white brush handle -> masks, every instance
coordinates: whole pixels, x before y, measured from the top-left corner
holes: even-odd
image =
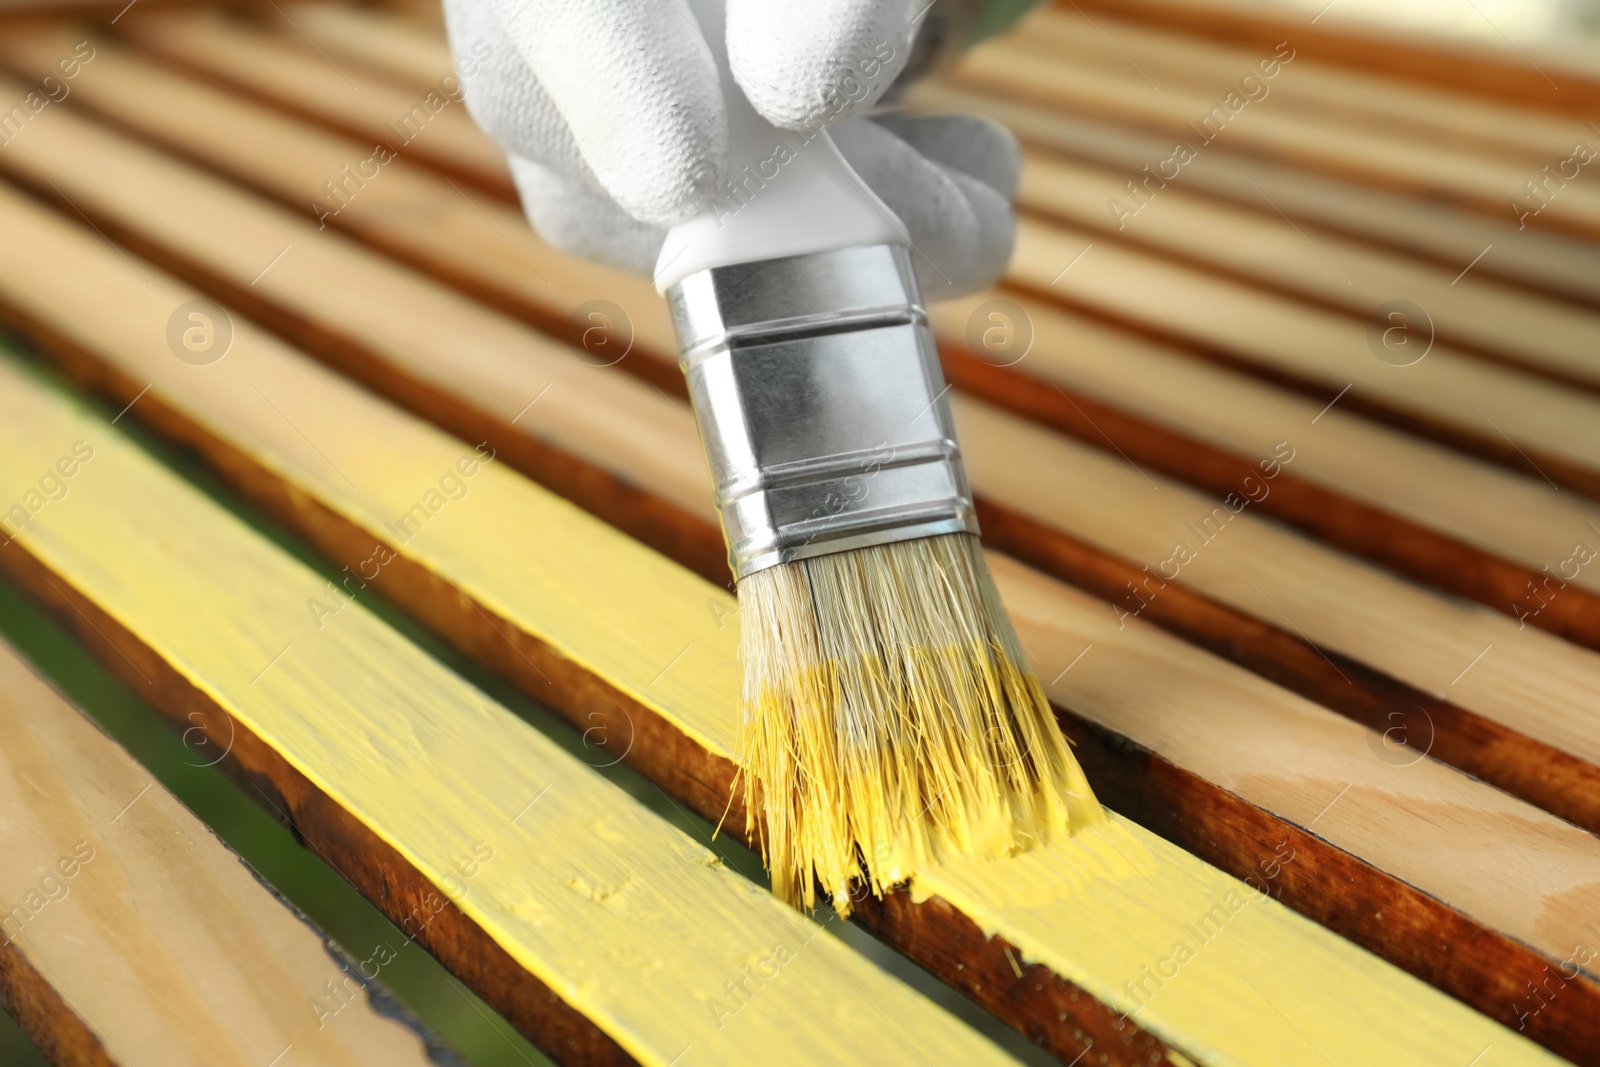
[[[901,223],[850,167],[825,131],[809,135],[775,127],[755,111],[729,70],[723,0],[688,0],[699,26],[710,45],[721,81],[729,122],[729,180],[708,211],[670,229],[657,262],[654,284],[662,294],[688,276],[714,267],[867,245],[906,244]]]

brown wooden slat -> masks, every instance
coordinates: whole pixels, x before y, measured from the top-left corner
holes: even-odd
[[[323,123],[369,145],[384,145],[392,152],[414,158],[457,182],[506,200],[517,196],[501,150],[480,132],[461,101],[461,79],[446,60],[423,86],[402,85],[366,70],[347,72],[336,60],[311,48],[295,47],[266,32],[264,23],[279,22],[287,33],[299,35],[285,15],[264,11],[259,22],[226,17],[212,8],[189,11],[134,11],[118,23],[117,31],[165,58],[166,62],[197,77],[223,85],[302,117]],[[331,97],[345,104],[337,112],[326,105]],[[336,185],[348,179],[341,172],[327,178]],[[323,196],[323,189],[307,190],[310,200]]]
[[[1168,344],[1199,359],[1212,361],[1326,402],[1336,397],[1349,409],[1491,461],[1532,478],[1600,498],[1600,396],[1468,356],[1426,335],[1429,329],[1415,311],[1401,310],[1399,319],[1374,314],[1364,317],[1328,313],[1127,245],[1102,241],[1081,269],[1065,270],[1099,235],[1060,223],[1045,225],[1020,221],[1017,251],[1006,284]],[[1408,325],[1407,339],[1423,353],[1384,349],[1382,331],[1395,320]],[[1575,351],[1568,365],[1581,368],[1583,357]]]
[[[471,611],[463,619],[463,609],[456,595],[448,596],[450,617],[446,619],[438,615],[446,608],[436,602],[419,608],[418,593],[395,592],[392,588],[390,593],[405,601],[458,641],[467,641],[478,646],[477,652],[499,661],[497,666],[520,675],[526,668],[509,661],[513,658],[504,651],[496,652],[491,646],[499,643],[481,630],[481,625],[471,622]],[[1263,823],[1258,815],[1244,818],[1243,810],[1230,810],[1212,786],[1206,800],[1196,808],[1186,804],[1183,808],[1187,813],[1180,818],[1174,815],[1178,829],[1202,837],[1221,833],[1219,828],[1207,825],[1207,821],[1214,816],[1200,813],[1205,810],[1227,810],[1234,818],[1243,818],[1246,823],[1256,820],[1250,828],[1234,824],[1225,836],[1231,841],[1238,842],[1246,838],[1262,846],[1270,834],[1284,830],[1285,824],[1269,817]],[[1387,936],[1385,922],[1392,921],[1397,913],[1412,914],[1412,909],[1422,906],[1424,914],[1428,912],[1425,895],[1414,895],[1409,891],[1385,890],[1382,903],[1369,903],[1370,907],[1362,909],[1363,918],[1358,922],[1341,919],[1346,925],[1342,927],[1356,936],[1380,942]],[[1408,960],[1407,964],[1454,988],[1466,988],[1462,984],[1469,981],[1464,974],[1447,969],[1439,971],[1440,961],[1427,959],[1428,954],[1418,942],[1386,947],[1384,952]],[[324,519],[318,521],[308,532],[343,558],[355,558],[348,555],[359,544],[362,551],[370,551],[370,531],[365,537],[361,533],[337,534]],[[1309,899],[1298,902],[1319,917],[1326,915],[1333,918],[1348,910],[1348,905],[1329,906],[1329,902],[1316,900],[1320,895],[1319,885],[1326,886],[1313,877],[1310,881],[1300,884],[1297,892],[1306,894]],[[131,395],[133,390],[133,377],[123,373],[114,374],[118,391]],[[715,811],[725,800],[714,793],[709,796],[701,795],[697,805],[705,805],[702,810]],[[1140,782],[1138,789],[1148,789],[1148,779],[1130,771],[1125,788],[1134,788],[1134,781]],[[1243,857],[1234,856],[1232,862],[1240,869],[1249,871],[1249,862],[1259,858],[1261,852],[1247,853],[1250,859],[1242,862]],[[304,510],[304,504],[297,508],[287,508],[282,504],[283,494],[272,490],[270,494],[279,501],[278,508],[293,515]],[[1457,920],[1446,920],[1443,912],[1434,911],[1430,926],[1437,932],[1440,923],[1453,923]],[[1187,783],[1193,776],[1186,772],[1175,776],[1175,783]],[[156,390],[145,400],[161,404],[161,390]],[[433,589],[445,594],[454,587],[431,585]],[[1303,834],[1307,848],[1314,847],[1315,838]],[[180,421],[179,432],[187,436],[198,431],[183,428]],[[1340,869],[1355,871],[1366,869],[1358,863],[1353,868],[1347,865]],[[1325,855],[1326,862],[1339,864],[1336,855]],[[1138,754],[1140,762],[1155,758],[1144,754]],[[525,684],[536,684],[531,677],[524,675]],[[1092,736],[1082,740],[1086,747],[1094,740]],[[346,410],[346,403],[334,405],[338,410]],[[1206,825],[1206,830],[1193,829],[1197,824]],[[1481,980],[1481,973],[1476,972],[1473,982]],[[1114,755],[1116,749],[1112,745],[1107,752]],[[291,519],[297,522],[305,528],[302,519]],[[1544,964],[1531,965],[1534,971]],[[1496,945],[1503,946],[1507,943],[1496,941]],[[1288,837],[1279,837],[1279,841],[1287,841]],[[173,416],[165,414],[160,421]],[[476,637],[471,636],[475,631],[481,634]],[[181,417],[191,420],[193,415]],[[1125,760],[1129,757],[1125,755],[1119,759]]]
[[[292,1062],[305,1065],[407,1064],[424,1067],[433,1061],[413,1018],[377,1009],[365,986],[386,997],[380,985],[330,954],[327,937],[273,891],[151,775],[34,672],[8,644],[0,643],[0,763],[6,766],[0,797],[8,818],[0,825],[0,897],[11,909],[0,914],[0,994],[25,1031],[55,1062],[258,1067],[292,1049]],[[66,458],[75,472],[94,449],[85,441],[86,451]]]
[[[1594,307],[1600,304],[1600,250],[1583,239],[1518,227],[1509,211],[1501,220],[1229,152],[1219,145],[1183,167],[1173,186],[1277,217],[1274,208],[1315,234],[1332,232],[1432,260],[1454,277],[1470,265],[1472,275],[1486,276],[1536,292]],[[1117,169],[1123,182],[1145,180],[1144,167],[1154,168],[1173,154],[1170,141],[1146,132],[940,84],[928,84],[911,89],[907,101],[920,111],[979,112],[1001,121],[1035,150]]]
[[[1386,464],[1372,488],[1415,493],[1415,500],[1370,492],[1361,483],[1371,463],[1345,463],[1336,455],[1318,471],[1285,471],[1258,510],[1335,546],[1589,648],[1600,648],[1600,596],[1586,584],[1562,583],[1542,567],[1559,567],[1575,543],[1590,535],[1593,507],[1528,483],[1463,464],[1449,453],[1353,422],[1333,422],[1361,444],[1366,459]],[[1257,473],[1256,459],[1238,447],[1208,419],[1185,410],[1180,391],[1157,380],[1142,394],[1119,387],[1103,393],[1075,382],[1073,370],[1037,365],[1000,369],[951,341],[946,351],[945,374],[955,386],[1082,441],[1224,497]],[[1427,514],[1436,503],[1420,491],[1439,473],[1461,477],[1494,493],[1509,493],[1546,511],[1566,512],[1567,526],[1541,528],[1543,551],[1507,543],[1486,549],[1498,539],[1475,508],[1459,509],[1437,521]],[[1102,341],[1102,351],[1126,350],[1164,357],[1165,349],[1130,339],[1044,305],[1025,305],[1039,346],[1070,353],[1074,339],[1087,335]],[[1287,400],[1219,373],[1206,380],[1220,395],[1247,407],[1286,412]],[[1318,418],[1318,402],[1304,402],[1306,432],[1333,413]],[[1386,445],[1394,450],[1386,462],[1366,449]],[[947,322],[963,323],[962,316],[946,312]],[[1408,473],[1406,464],[1417,459],[1427,460]],[[1469,505],[1487,498],[1466,496]],[[1040,377],[1053,388],[1040,389]],[[1250,426],[1241,415],[1236,426]]]
[[[1036,55],[980,48],[967,55],[951,72],[952,84],[1055,109],[1080,113],[1170,137],[1203,154],[1215,141],[1235,152],[1444,203],[1495,218],[1514,218],[1507,201],[1529,181],[1543,177],[1538,166],[1518,159],[1501,160],[1372,131],[1315,124],[1273,111],[1270,97],[1233,115],[1221,98],[1173,86],[1158,90],[1130,70],[1126,75],[1070,66]],[[1570,180],[1527,220],[1531,227],[1592,238],[1600,237],[1600,194],[1584,183]],[[1552,168],[1571,153],[1572,144],[1551,161]],[[1200,129],[1206,115],[1213,115],[1209,129]]]
[[[1378,71],[1444,86],[1451,90],[1571,114],[1592,115],[1600,103],[1600,75],[1591,59],[1582,64],[1575,52],[1556,57],[1525,45],[1520,52],[1492,46],[1477,46],[1374,25],[1340,21],[1337,15],[1314,23],[1295,12],[1276,12],[1245,0],[1058,0],[1057,6],[1145,22],[1167,29],[1265,49],[1288,38],[1310,55],[1354,68]],[[1528,58],[1529,51],[1538,53],[1538,61]]]
[[[1600,314],[1504,286],[1456,268],[1445,268],[1332,235],[1309,236],[1260,200],[1257,211],[1225,206],[1177,188],[1157,190],[1139,215],[1117,224],[1107,204],[1135,202],[1123,189],[1124,178],[1117,172],[1029,154],[1023,172],[1018,204],[1039,218],[1078,230],[1087,227],[1107,241],[1122,241],[1214,276],[1224,277],[1368,321],[1399,294],[1426,310],[1440,345],[1594,392],[1600,392],[1600,367],[1592,357],[1600,348]]]
[[[1580,126],[1569,118],[1371,72],[1352,69],[1297,55],[1287,75],[1262,80],[1258,64],[1262,51],[1233,46],[1124,19],[1044,8],[1034,13],[998,43],[1052,57],[1066,64],[1088,63],[1123,73],[1131,68],[1159,84],[1179,84],[1216,96],[1238,88],[1241,77],[1253,73],[1275,108],[1303,116],[1309,122],[1385,130],[1443,145],[1455,145],[1497,156],[1513,155],[1533,162],[1535,170],[1555,152],[1569,150]]]

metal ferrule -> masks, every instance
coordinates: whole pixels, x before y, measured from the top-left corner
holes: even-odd
[[[691,274],[667,293],[682,351],[682,364],[709,461],[732,566],[737,579],[776,564],[879,544],[978,529],[931,330],[906,249],[879,245],[726,266]]]

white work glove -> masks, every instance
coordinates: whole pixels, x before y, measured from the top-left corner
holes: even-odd
[[[449,36],[458,64],[473,55],[477,74],[463,80],[469,111],[506,151],[526,212],[540,235],[559,248],[611,266],[650,275],[668,227],[702,212],[724,190],[728,125],[710,45],[726,49],[735,77],[757,110],[773,124],[806,133],[827,127],[845,158],[902,222],[925,294],[931,301],[987,288],[1003,271],[1015,240],[1011,208],[1020,160],[1015,140],[1002,126],[974,116],[861,117],[880,100],[911,55],[914,16],[926,9],[926,0],[727,0],[727,42],[707,42],[684,8],[670,0],[443,0]]]

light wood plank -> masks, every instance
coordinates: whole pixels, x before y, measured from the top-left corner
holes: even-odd
[[[1089,114],[1174,137],[1203,154],[1213,140],[1230,149],[1332,175],[1450,203],[1494,217],[1508,217],[1507,198],[1539,175],[1539,167],[1519,160],[1499,160],[1384,133],[1316,124],[1273,111],[1270,98],[1231,114],[1219,98],[1174,85],[1158,91],[1133,71],[1122,74],[1063,64],[1043,57],[997,48],[977,48],[950,73],[953,84],[1055,108]],[[1600,194],[1580,182],[1569,182],[1529,224],[1595,238],[1600,235]],[[1202,118],[1219,109],[1224,120],[1213,120],[1209,133],[1199,129]]]
[[[1399,293],[1425,309],[1440,341],[1600,390],[1600,368],[1593,356],[1600,348],[1600,315],[1454,270],[1439,267],[1332,235],[1308,235],[1272,210],[1270,200],[1260,201],[1266,213],[1228,207],[1175,188],[1155,189],[1144,206],[1124,191],[1125,176],[1113,171],[1031,153],[1025,157],[1018,204],[1052,219],[1095,230],[1108,240],[1122,238],[1151,250],[1171,254],[1205,271],[1228,274],[1260,286],[1280,290],[1359,317],[1363,324]],[[1114,202],[1139,210],[1137,215],[1114,216],[1108,205]]]
[[[707,585],[691,596],[630,572],[626,560],[648,561],[648,556],[595,548],[601,529],[581,515],[542,504],[539,491],[494,467],[480,473],[464,513],[471,521],[430,522],[394,550],[444,578],[444,588],[594,671],[688,738],[728,758],[732,700],[712,699],[699,688],[709,684],[730,698],[737,680],[731,659],[735,628],[722,626],[733,604]],[[140,343],[108,315],[93,325],[78,325],[79,315],[62,313],[51,322],[77,349],[119,354],[118,379],[151,381],[150,402],[172,418],[205,428],[203,436],[235,441],[235,452],[290,482],[289,499],[315,499],[360,529],[350,540],[393,538],[392,522],[425,481],[429,448],[448,448],[448,442],[324,373],[262,335],[241,333],[228,357],[199,379],[149,338]],[[1383,777],[1393,770],[1373,758],[1362,729],[1138,624],[1121,630],[1104,606],[1028,575],[1071,620],[1090,615],[1111,625],[1111,635],[1092,619],[1054,625],[1091,630],[1099,641],[1122,642],[1146,664],[1143,673],[1163,680],[1163,707],[1197,678],[1220,680],[1232,706],[1250,710],[1256,728],[1292,747],[1294,733],[1273,725],[1289,707],[1328,725],[1316,738],[1317,751],[1341,753],[1342,767]],[[1481,837],[1469,820],[1506,804],[1549,829],[1565,848],[1587,836],[1431,762],[1421,772],[1396,778],[1383,788],[1402,797],[1461,788],[1477,798],[1456,808],[1453,818],[1461,833]],[[93,293],[98,305],[151,303],[148,289],[85,230],[74,239],[83,261],[55,246],[51,258],[81,281],[95,262]],[[1017,927],[979,922],[1014,946],[1031,939],[1040,953],[1055,952],[1040,938],[1071,921],[1040,900],[1012,913]],[[979,915],[992,916],[1002,882],[974,875],[919,875],[924,892],[978,894],[971,906]],[[73,298],[56,279],[7,277],[11,300],[37,308]],[[1297,773],[1281,783],[1274,769],[1296,764],[1279,758],[1254,775],[1233,771],[1242,788],[1259,776],[1279,787],[1274,803],[1301,805],[1309,794]],[[1057,697],[1114,719],[1117,701],[1058,673]],[[1141,1021],[1181,1047],[1193,1047],[1203,1020],[1180,1007],[1180,1029],[1162,1030],[1141,1011]],[[1088,976],[1055,971],[1115,1005],[1128,1008]],[[280,426],[285,414],[262,405],[256,390],[287,399],[292,430]],[[1051,863],[1049,877],[1075,885],[1073,858]],[[34,213],[41,233],[72,234],[72,225]],[[608,561],[585,567],[571,564],[581,544]],[[625,618],[641,632],[622,644],[617,628]],[[1056,953],[1052,966],[1072,970],[1071,954]],[[1437,818],[1413,826],[1438,834]],[[1457,886],[1460,867],[1451,863],[1447,878]],[[1060,645],[1034,649],[1053,658]],[[185,401],[198,387],[206,398]],[[642,604],[639,589],[655,591]]]
[[[1469,40],[1412,32],[1398,32],[1394,26],[1348,17],[1340,9],[1321,10],[1316,0],[1296,0],[1299,10],[1274,10],[1249,0],[1072,0],[1067,6],[1115,17],[1142,21],[1205,37],[1263,48],[1291,36],[1308,52],[1340,65],[1379,71],[1448,87],[1453,91],[1505,101],[1512,100],[1553,111],[1582,115],[1600,101],[1600,64],[1582,43],[1551,41],[1507,46],[1496,40]]]
[[[286,10],[293,22],[316,47],[343,61],[347,60],[414,86],[432,84],[442,71],[452,68],[453,60],[443,33],[435,33],[378,8],[319,2],[285,4]]]
[[[958,395],[953,398],[971,477],[984,496],[1134,561],[1158,577],[1127,590],[1111,604],[1113,618],[1136,618],[1165,588],[1164,574],[1264,622],[1298,633],[1324,649],[1341,653],[1593,764],[1600,764],[1600,656],[1479,606],[1439,596],[1250,514],[1250,497],[1271,492],[1273,480],[1264,471],[1228,505],[1106,453],[1043,429],[985,403]],[[1277,454],[1291,457],[1284,470],[1301,461],[1299,446],[1290,443]],[[1415,736],[1412,743],[1425,748],[1429,737]]]
[[[369,71],[347,72],[331,57],[303,44],[296,48],[267,30],[272,22],[298,37],[292,23],[276,12],[263,17],[267,25],[226,17],[212,9],[133,12],[117,29],[172,64],[268,100],[297,114],[327,122],[336,113],[338,129],[364,141],[422,161],[456,179],[508,199],[516,196],[502,151],[478,129],[461,100],[462,81],[448,57],[422,86],[409,86]],[[336,186],[349,179],[338,172],[328,177]],[[358,178],[381,169],[373,164],[357,172]],[[308,191],[313,200],[326,198],[321,188]]]
[[[1078,227],[1019,220],[1016,254],[1008,278],[1036,293],[1059,298],[1300,383],[1329,399],[1350,388],[1342,403],[1431,434],[1531,473],[1594,494],[1600,494],[1600,402],[1593,395],[1467,356],[1436,340],[1421,358],[1404,365],[1381,359],[1369,345],[1367,322],[1305,306],[1099,237]],[[1089,245],[1095,246],[1075,269],[1063,271]]]
[[[38,511],[18,534],[5,566],[34,570],[99,611],[105,623],[89,633],[127,634],[159,702],[172,714],[199,703],[229,715],[253,755],[303,776],[298,802],[336,806],[320,819],[349,819],[394,850],[380,868],[393,893],[374,901],[398,919],[443,892],[475,927],[549,990],[533,1004],[510,1005],[502,988],[485,990],[498,1007],[547,1012],[558,996],[640,1062],[666,1065],[690,1053],[703,1062],[1012,1062],[968,1028],[721,864],[712,852],[665,822],[401,637],[356,602],[320,618],[307,604],[335,602],[329,584],[155,463],[103,422],[82,413],[7,364],[0,366],[4,500],[20,499],[76,440],[90,441],[96,456],[81,467],[68,496]],[[346,471],[399,500],[418,498],[473,450],[436,432],[405,440],[364,437],[360,465],[324,436],[317,396],[291,392],[252,356],[253,339],[242,331],[229,358],[208,368],[181,364],[192,376],[241,371],[260,411],[285,413],[328,445]],[[585,539],[565,547],[595,553],[585,572],[648,613],[703,594],[704,584],[552,497],[544,520],[577,519]],[[782,986],[722,1012],[716,1010],[747,966],[777,972]],[[167,299],[191,294],[152,275],[145,327],[159,335]],[[730,675],[723,648],[707,648],[683,673]],[[453,947],[429,912],[432,950],[459,966],[472,941]],[[650,566],[654,587],[624,582],[630,556]],[[657,649],[613,644],[613,656],[642,665]],[[464,482],[476,490],[502,476],[491,463]],[[322,846],[318,851],[358,866],[375,858]],[[582,628],[583,603],[549,604]],[[484,547],[513,554],[530,548],[521,540]],[[656,634],[651,644],[677,640],[682,630]],[[470,967],[462,978],[481,985],[485,976]],[[300,824],[314,843],[323,831]]]
[[[7,772],[0,776],[0,833],[6,858],[0,872],[7,1001],[37,1044],[60,1062],[95,1060],[130,1065],[158,1063],[258,1067],[279,1057],[282,1064],[429,1064],[423,1039],[409,1024],[375,1008],[363,988],[377,975],[354,975],[331,956],[324,935],[263,885],[247,866],[144,769],[41,679],[9,645],[0,644],[0,760]],[[93,461],[93,447],[66,456],[74,471]],[[63,1014],[51,1019],[39,1010],[54,997]]]
[[[1502,157],[1512,153],[1538,167],[1560,152],[1563,159],[1583,132],[1582,123],[1532,109],[1513,107],[1392,77],[1342,67],[1298,55],[1291,65],[1265,80],[1259,67],[1260,52],[1157,29],[1124,19],[1086,16],[1082,11],[1057,11],[1043,7],[996,44],[1074,63],[1090,63],[1108,70],[1144,72],[1156,82],[1177,83],[1214,97],[1239,87],[1240,78],[1248,74],[1265,83],[1272,107],[1304,116],[1307,121],[1365,129],[1376,128]]]
[[[1142,340],[1037,300],[1007,297],[1026,313],[1035,337],[1034,348],[1016,371],[1102,398],[1122,408],[1247,457],[1269,456],[1276,442],[1288,439],[1297,451],[1291,475],[1312,479],[1343,496],[1386,510],[1539,572],[1557,568],[1570,554],[1575,543],[1600,536],[1590,524],[1600,525],[1600,505],[1344,413],[1339,407],[1300,397],[1173,352],[1166,346]],[[932,313],[946,336],[962,336],[972,313],[993,295],[981,295],[937,306]],[[1579,568],[1570,584],[1588,591],[1600,591],[1600,577]]]
[[[1307,223],[1382,246],[1432,258],[1456,274],[1472,264],[1471,274],[1489,276],[1590,305],[1600,303],[1600,251],[1590,241],[1519,227],[1509,211],[1502,220],[1233,153],[1221,145],[1185,165],[1172,184],[1260,211],[1280,210],[1303,225]],[[1023,142],[1044,151],[1117,168],[1123,182],[1142,178],[1145,165],[1153,168],[1173,154],[1171,141],[1146,132],[940,84],[918,85],[908,93],[908,103],[920,110],[983,113],[1007,125]]]
[[[559,335],[579,337],[589,321],[574,329],[573,312],[598,297],[621,304],[635,331],[637,352],[653,349],[675,363],[676,343],[664,304],[644,279],[635,288],[638,298],[620,299],[613,270],[572,261],[536,238],[518,207],[470,192],[404,160],[394,160],[336,213],[319,217],[322,224],[355,234],[403,261],[424,265],[474,296],[525,317]],[[325,132],[164,69],[123,45],[96,40],[97,56],[73,84],[77,100],[293,206],[314,220],[331,205],[307,208],[310,195],[370,152],[358,141]],[[68,33],[17,32],[0,39],[0,61],[27,70],[52,63]],[[674,364],[634,361],[662,368],[661,381],[682,380]]]

